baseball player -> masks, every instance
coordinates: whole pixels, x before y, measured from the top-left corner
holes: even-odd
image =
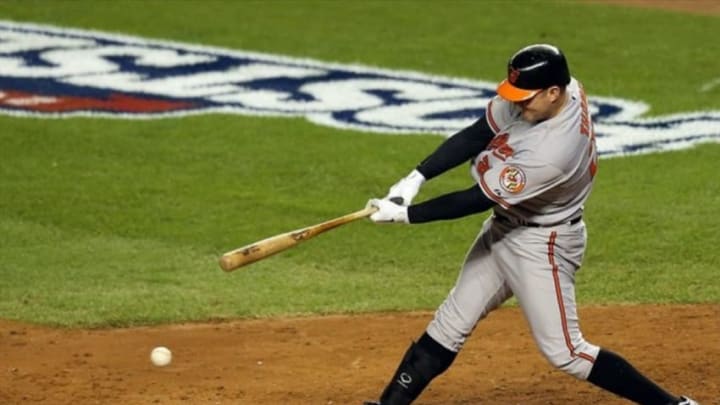
[[[522,48],[509,59],[506,79],[497,87],[498,95],[489,102],[484,117],[447,139],[408,175],[392,186],[384,199],[371,199],[368,204],[379,208],[370,218],[375,223],[420,223],[458,218],[493,209],[468,252],[456,283],[421,337],[408,348],[394,375],[377,402],[365,402],[366,405],[404,405],[412,403],[429,383],[449,367],[478,322],[512,296],[516,296],[539,350],[554,367],[636,403],[650,405],[698,404],[691,399],[669,393],[644,376],[620,355],[586,341],[580,331],[574,291],[575,272],[579,269],[586,247],[586,229],[582,218],[583,205],[589,196],[597,169],[597,154],[591,118],[582,84],[571,77],[564,54],[555,46],[540,44]],[[468,160],[474,184],[469,188],[410,205],[423,183]]]

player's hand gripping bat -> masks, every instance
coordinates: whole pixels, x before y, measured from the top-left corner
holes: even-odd
[[[367,207],[361,210],[317,224],[289,232],[273,236],[239,248],[223,254],[219,261],[219,265],[224,271],[229,272],[237,269],[243,266],[254,262],[295,246],[301,242],[312,238],[322,233],[353,221],[370,216],[377,211],[377,207]]]

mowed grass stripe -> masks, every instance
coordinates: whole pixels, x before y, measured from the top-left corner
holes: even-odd
[[[0,243],[3,247],[2,282],[3,298],[0,302],[0,312],[4,318],[63,325],[124,325],[134,322],[151,323],[198,316],[198,302],[208,295],[202,285],[194,282],[214,257],[195,251],[188,246],[172,245],[148,239],[133,239],[97,234],[87,234],[16,220],[0,219]]]

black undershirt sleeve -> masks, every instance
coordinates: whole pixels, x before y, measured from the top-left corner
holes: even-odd
[[[428,180],[441,174],[476,156],[485,148],[495,135],[489,126],[484,115],[474,123],[448,138],[430,155],[426,158],[417,166],[417,170]]]
[[[485,211],[496,204],[482,192],[478,184],[468,189],[447,194],[408,207],[408,219],[410,224],[429,222],[439,220],[446,220],[458,218]]]

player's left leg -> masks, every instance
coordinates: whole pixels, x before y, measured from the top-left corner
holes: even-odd
[[[591,344],[584,339],[580,330],[575,298],[575,273],[579,267],[584,248],[584,228],[579,223],[575,229],[571,226],[541,234],[541,230],[530,231],[529,234],[546,238],[545,251],[522,256],[535,258],[535,267],[525,259],[519,259],[521,267],[509,269],[506,279],[518,299],[539,349],[553,366],[580,379],[587,380],[597,386],[636,403],[648,405],[666,405],[681,404],[684,399],[668,393],[643,375],[622,357],[610,351]]]
[[[411,343],[390,381],[382,393],[378,403],[382,405],[407,405],[412,403],[430,383],[436,377],[441,374],[451,365],[460,349],[479,321],[510,297],[511,293],[505,284],[490,252],[493,238],[489,231],[490,224],[486,222],[484,229],[469,250],[455,285],[435,314],[426,331],[417,342]]]

